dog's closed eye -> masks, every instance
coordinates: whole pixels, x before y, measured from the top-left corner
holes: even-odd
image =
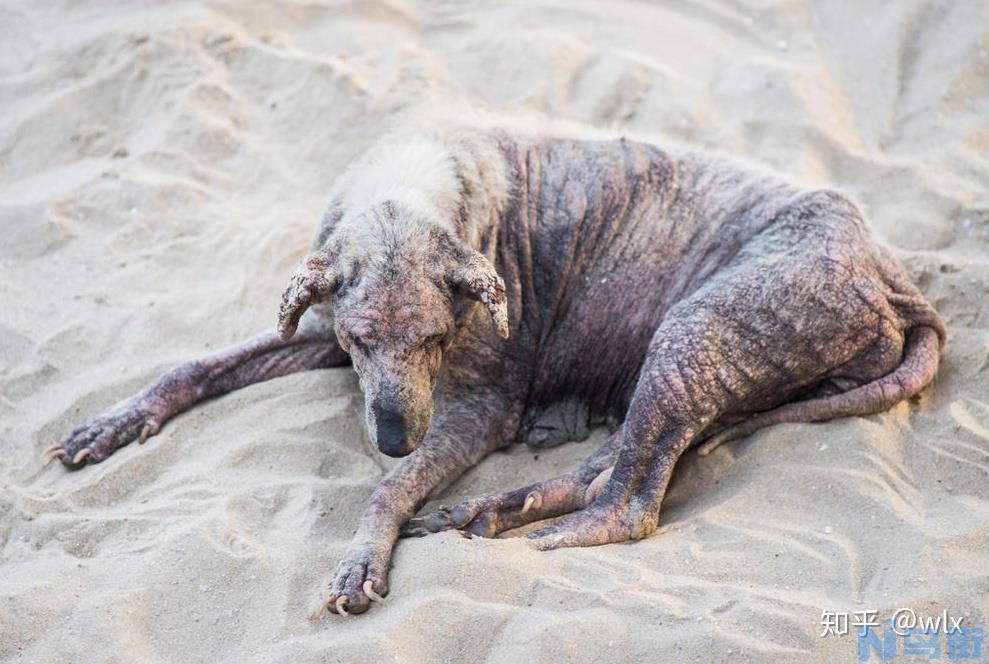
[[[367,344],[361,338],[353,335],[350,339],[350,343],[352,347],[356,348],[360,352],[365,354],[369,352],[369,348]]]
[[[442,342],[445,336],[445,333],[437,333],[424,338],[420,343],[420,345],[426,348],[429,348]]]

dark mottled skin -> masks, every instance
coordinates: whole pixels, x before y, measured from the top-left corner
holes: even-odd
[[[280,329],[242,346],[178,368],[138,395],[75,433],[51,452],[70,468],[98,461],[142,434],[155,433],[168,418],[211,396],[294,371],[353,363],[365,394],[369,434],[383,452],[407,458],[375,489],[348,554],[338,567],[325,606],[334,612],[361,612],[387,592],[388,567],[397,538],[454,528],[489,537],[534,521],[564,516],[525,535],[537,548],[594,545],[646,537],[657,529],[660,506],[676,460],[691,446],[706,441],[700,452],[773,423],[819,420],[878,412],[919,391],[934,378],[946,329],[892,256],[873,241],[857,207],[837,192],[803,190],[772,176],[697,152],[669,155],[656,147],[628,141],[525,140],[494,132],[481,139],[496,144],[500,162],[510,185],[507,201],[494,215],[478,212],[469,177],[462,180],[462,208],[453,225],[434,225],[391,199],[362,212],[362,220],[379,231],[371,248],[356,242],[332,204],[308,260],[293,279],[283,301]],[[485,496],[423,516],[414,516],[429,495],[497,448],[522,439],[539,446],[582,436],[595,423],[611,424],[614,434],[579,467],[564,475],[507,493]],[[429,230],[414,237],[390,231],[412,222]]]

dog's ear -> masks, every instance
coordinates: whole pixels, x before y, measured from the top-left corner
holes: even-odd
[[[326,300],[336,289],[339,284],[339,276],[333,266],[333,257],[327,251],[318,251],[306,257],[291,279],[289,285],[283,294],[279,312],[278,328],[281,338],[286,341],[292,337],[296,331],[300,318],[311,305]]]
[[[447,283],[470,297],[483,303],[491,316],[499,335],[504,339],[509,339],[509,330],[507,300],[504,283],[486,257],[476,251],[468,250],[456,266],[446,271]]]

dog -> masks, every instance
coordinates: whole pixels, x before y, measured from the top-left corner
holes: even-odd
[[[656,530],[663,497],[676,461],[694,444],[706,455],[718,445],[770,425],[876,413],[920,392],[935,376],[946,335],[944,324],[888,250],[874,240],[856,204],[837,191],[803,189],[777,175],[705,152],[624,139],[573,138],[487,127],[446,126],[389,133],[338,177],[311,248],[283,295],[277,328],[237,346],[173,369],[140,393],[110,409],[45,452],[71,469],[98,462],[123,445],[155,435],[167,420],[206,399],[288,373],[350,364],[359,376],[369,437],[382,453],[404,460],[379,483],[318,612],[360,613],[387,594],[389,563],[398,538],[455,529],[490,538],[524,525],[560,517],[523,535],[537,548],[587,546],[645,538]],[[521,440],[540,447],[585,437],[592,426],[609,425],[611,436],[576,469],[543,482],[415,516],[430,494],[495,450]]]

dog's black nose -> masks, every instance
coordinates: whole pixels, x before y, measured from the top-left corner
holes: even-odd
[[[377,446],[381,452],[391,457],[404,457],[413,451],[408,442],[404,418],[400,412],[389,404],[383,404],[379,402],[372,405],[372,409],[375,421]]]

